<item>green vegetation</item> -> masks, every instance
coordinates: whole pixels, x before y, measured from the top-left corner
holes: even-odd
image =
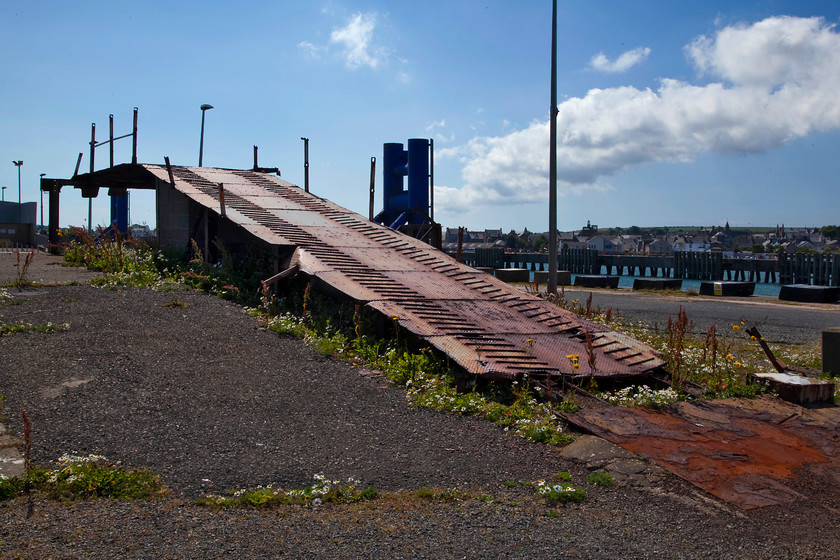
[[[613,486],[615,483],[613,476],[608,473],[604,472],[594,472],[587,475],[586,479],[587,483],[594,485],[603,486]]]
[[[550,505],[565,503],[575,503],[584,501],[586,498],[586,490],[567,482],[563,483],[548,483],[544,480],[539,480],[536,484],[537,493],[545,498]]]
[[[703,336],[693,335],[693,324],[684,309],[680,309],[676,318],[669,318],[665,325],[654,325],[626,320],[610,309],[592,308],[591,300],[582,305],[578,300],[567,300],[561,297],[555,301],[558,305],[579,315],[629,335],[653,348],[666,360],[666,369],[670,372],[673,392],[665,388],[656,389],[646,386],[624,388],[601,394],[602,398],[616,405],[660,406],[687,397],[684,391],[689,385],[703,391],[705,398],[742,397],[754,397],[768,391],[766,385],[749,384],[747,372],[766,370],[770,365],[757,340],[746,332],[747,325],[743,322],[721,327],[716,324],[711,325]],[[799,346],[771,345],[771,351],[791,368],[818,372],[822,366],[818,344]]]
[[[242,489],[234,491],[225,496],[219,495],[207,495],[197,502],[202,505],[225,508],[246,506],[259,507],[268,507],[282,505],[298,505],[312,507],[317,507],[327,503],[351,503],[379,498],[379,492],[373,487],[359,488],[359,481],[351,478],[344,482],[337,480],[330,480],[320,474],[314,475],[315,483],[302,489],[286,491],[274,488],[272,485],[262,486],[252,489]]]
[[[68,323],[54,324],[50,322],[40,325],[36,325],[29,323],[12,324],[0,322],[0,336],[28,332],[56,332],[65,331],[70,329],[70,324]]]
[[[22,495],[27,491],[36,491],[54,499],[67,500],[71,501],[90,498],[139,499],[162,496],[164,492],[158,475],[149,471],[141,470],[127,470],[99,455],[78,456],[72,455],[64,455],[58,459],[58,469],[45,469],[29,466],[27,476],[12,478],[0,474],[0,500],[8,500]]]
[[[91,284],[108,289],[118,289],[126,287],[142,287],[164,291],[180,289],[198,289],[241,304],[252,305],[259,302],[261,280],[269,275],[269,259],[267,254],[231,255],[219,241],[213,246],[220,259],[218,265],[207,263],[200,249],[193,243],[188,259],[153,248],[144,243],[133,240],[123,241],[119,235],[111,236],[102,230],[93,238],[80,228],[71,228],[72,234],[63,245],[65,263],[72,266],[81,266],[106,273],[104,276],[93,280]]]

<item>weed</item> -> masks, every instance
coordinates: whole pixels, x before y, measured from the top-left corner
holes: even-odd
[[[691,327],[688,321],[687,314],[681,305],[678,311],[677,319],[673,321],[670,316],[667,321],[668,337],[668,355],[673,382],[676,387],[681,388],[685,381],[687,373],[685,370],[683,360],[683,353],[686,333],[690,331]]]
[[[55,324],[51,322],[41,325],[34,325],[30,323],[12,324],[0,322],[0,336],[28,332],[56,332],[65,331],[70,329],[70,323],[65,323]]]
[[[58,459],[59,466],[55,469],[43,469],[30,466],[22,479],[0,476],[0,499],[10,499],[29,490],[35,490],[55,499],[72,500],[92,498],[141,499],[162,495],[163,491],[159,476],[149,471],[141,470],[127,470],[99,455],[78,456],[65,454]]]
[[[568,481],[572,479],[572,475],[568,472],[563,471],[555,474],[554,477],[555,479]]]
[[[594,485],[603,486],[613,486],[615,483],[614,477],[610,474],[605,472],[594,472],[587,475],[586,479],[587,483]]]
[[[181,301],[176,298],[174,298],[168,302],[162,304],[163,307],[168,308],[185,308],[190,307],[188,303]]]
[[[19,289],[32,284],[27,278],[28,270],[34,258],[35,251],[31,250],[26,256],[22,264],[21,259],[21,254],[19,248],[16,252],[16,279],[13,286]]]
[[[337,480],[330,480],[320,474],[314,475],[315,483],[302,489],[286,491],[274,488],[273,485],[262,486],[252,489],[245,489],[237,490],[226,496],[216,495],[208,495],[198,500],[198,504],[219,507],[235,507],[240,506],[267,507],[285,504],[317,507],[327,503],[350,503],[379,498],[379,493],[374,486],[369,486],[363,489],[358,488],[359,481],[352,478],[343,483]]]
[[[646,385],[636,386],[632,385],[613,392],[607,392],[600,394],[601,398],[614,405],[619,406],[640,406],[659,407],[679,400],[679,394],[671,388],[659,390],[655,390]]]
[[[586,492],[581,488],[569,483],[562,484],[558,483],[553,484],[548,483],[544,480],[539,480],[536,484],[537,492],[547,500],[550,504],[565,503],[572,503],[581,502],[586,499]]]

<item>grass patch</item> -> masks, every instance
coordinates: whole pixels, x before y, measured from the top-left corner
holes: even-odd
[[[123,500],[142,499],[163,496],[164,492],[159,475],[145,470],[128,470],[97,455],[82,456],[64,455],[58,459],[58,468],[48,469],[31,467],[27,476],[10,478],[0,473],[0,500],[7,500],[23,495],[27,490],[34,490],[54,499],[71,501],[94,498],[107,498]]]
[[[586,497],[586,491],[579,487],[568,482],[560,483],[548,483],[544,480],[539,480],[536,484],[537,493],[552,505],[570,503],[577,503],[585,501]]]
[[[70,329],[70,323],[65,323],[55,324],[51,322],[39,325],[28,323],[23,323],[13,324],[0,322],[0,336],[29,332],[58,332],[65,331]]]
[[[614,477],[610,474],[605,472],[594,472],[587,475],[586,479],[587,483],[594,485],[603,486],[613,486],[615,483]]]
[[[234,491],[227,495],[207,495],[197,501],[201,505],[223,508],[238,507],[270,507],[282,505],[297,505],[311,507],[318,507],[328,503],[352,503],[377,499],[379,494],[375,487],[370,486],[363,488],[359,488],[359,481],[351,478],[344,482],[337,480],[330,480],[319,474],[314,476],[315,481],[313,485],[300,489],[286,491],[272,486],[262,486],[252,489],[242,489]]]

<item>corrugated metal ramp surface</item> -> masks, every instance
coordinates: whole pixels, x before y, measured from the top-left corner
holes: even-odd
[[[200,204],[220,213],[219,184],[223,184],[226,217],[268,243],[298,247],[301,270],[398,321],[400,326],[420,336],[470,372],[492,379],[511,379],[523,374],[609,377],[642,375],[664,364],[646,345],[579,317],[537,297],[531,296],[460,263],[422,242],[373,223],[361,216],[273,176],[260,172],[172,166],[176,189]],[[596,359],[595,372],[590,371],[584,342],[586,330],[592,333]],[[166,166],[143,165],[160,180],[170,182]],[[568,355],[579,356],[577,369]]]

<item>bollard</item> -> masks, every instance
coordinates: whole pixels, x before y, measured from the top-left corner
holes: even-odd
[[[822,330],[822,368],[824,372],[829,372],[834,376],[840,376],[840,327],[830,327]]]

